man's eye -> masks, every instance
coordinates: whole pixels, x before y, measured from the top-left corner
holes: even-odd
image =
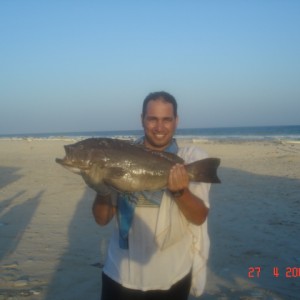
[[[154,118],[148,118],[149,123],[150,122],[153,122],[157,120]]]
[[[174,120],[172,118],[168,118],[163,121],[167,122],[172,122]]]

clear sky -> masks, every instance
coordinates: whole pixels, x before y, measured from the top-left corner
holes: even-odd
[[[160,90],[168,91],[175,96],[179,103],[180,128],[276,125],[300,125],[300,0],[293,0],[225,0],[128,0],[124,1],[60,0],[43,1],[0,0],[0,134],[140,129],[140,116],[142,100],[150,92]]]

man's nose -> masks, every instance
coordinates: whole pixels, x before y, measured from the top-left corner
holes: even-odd
[[[156,124],[155,129],[158,131],[162,131],[164,127],[163,121],[159,120],[158,120]]]

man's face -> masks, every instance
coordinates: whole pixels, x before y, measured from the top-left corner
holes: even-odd
[[[145,146],[151,149],[158,150],[162,151],[168,146],[175,132],[177,125],[178,121],[178,117],[175,118],[172,104],[159,99],[155,100],[150,100],[148,103],[146,113],[144,119],[142,116],[142,124],[144,129],[145,135]]]

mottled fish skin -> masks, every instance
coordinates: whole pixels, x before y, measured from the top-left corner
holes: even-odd
[[[89,186],[97,191],[101,190],[104,186],[108,186],[122,192],[152,191],[166,187],[169,174],[171,167],[177,163],[185,163],[182,159],[175,154],[151,150],[139,145],[133,144],[127,141],[117,139],[101,138],[91,138],[69,145],[65,146],[66,156],[62,159],[56,159],[56,162],[73,172],[81,175]],[[217,176],[216,171],[220,163],[219,158],[209,158],[187,165],[186,166],[191,180],[204,182],[215,183],[221,182]]]

